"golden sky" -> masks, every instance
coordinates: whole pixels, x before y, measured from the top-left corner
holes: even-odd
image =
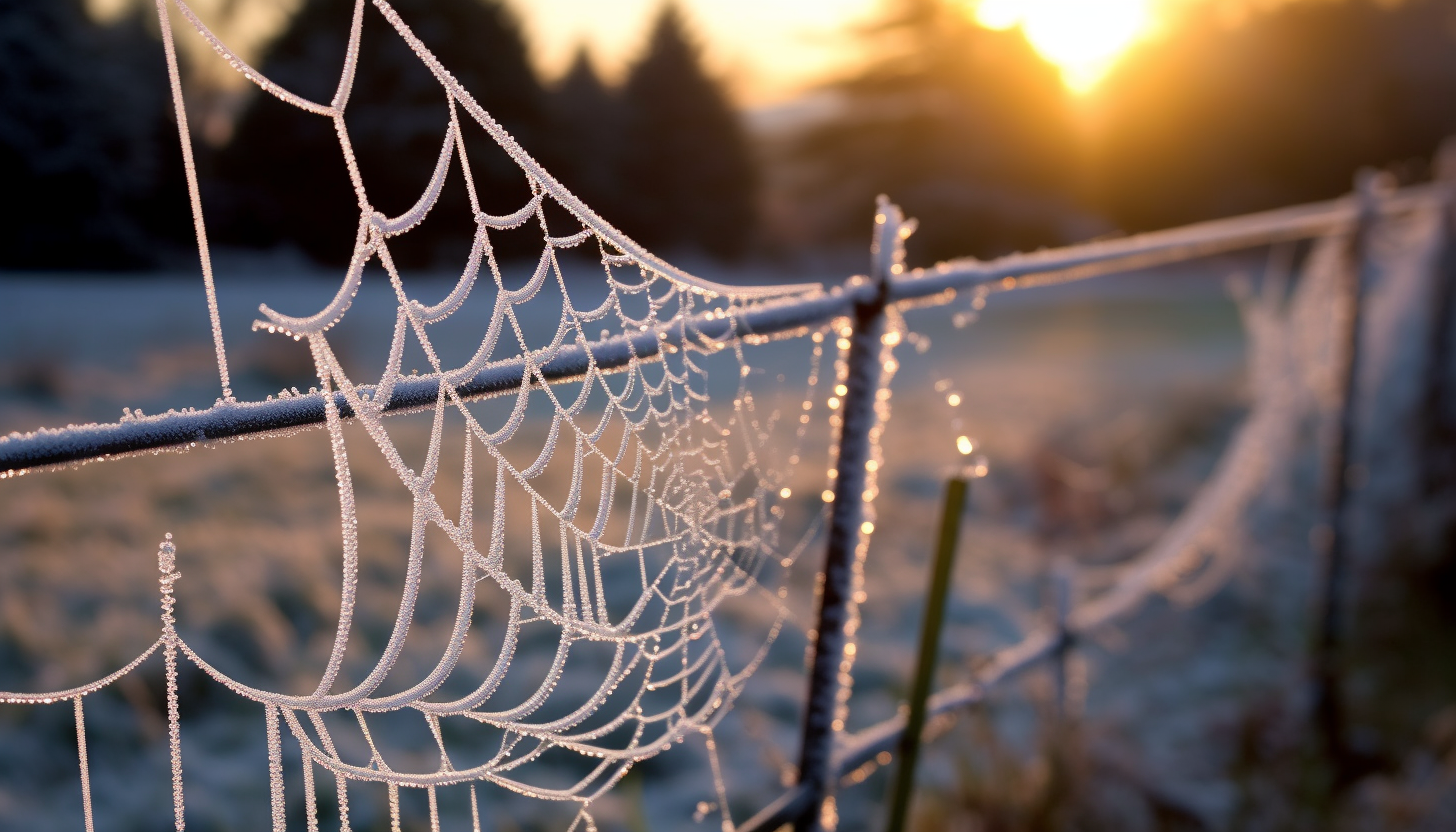
[[[746,106],[770,105],[788,100],[835,73],[849,57],[847,30],[855,21],[873,18],[883,0],[677,0],[702,42],[711,72],[727,81],[737,101]],[[1020,27],[1038,50],[1061,69],[1070,90],[1090,91],[1128,45],[1153,35],[1185,6],[1213,3],[1235,15],[1293,0],[962,0],[967,15],[992,28]],[[535,61],[547,78],[560,74],[580,45],[586,45],[600,69],[609,78],[617,79],[642,46],[647,27],[664,0],[502,0],[520,17]],[[260,46],[284,26],[299,0],[189,0],[192,7],[245,57],[252,57]],[[87,0],[94,14],[104,18],[134,3],[150,7],[148,0]],[[208,54],[197,37],[179,38],[200,59]],[[225,20],[220,11],[228,5],[233,15]]]
[[[703,40],[711,68],[730,83],[739,102],[752,106],[788,100],[841,68],[848,57],[846,32],[854,22],[872,19],[882,7],[882,0],[678,0]],[[1079,93],[1091,90],[1125,49],[1171,22],[1188,6],[1214,4],[1231,18],[1296,0],[959,0],[968,16],[993,29],[1021,27],[1037,50],[1060,67],[1069,88]],[[644,30],[664,0],[505,0],[517,12],[527,31],[539,66],[549,75],[561,72],[581,42],[587,44],[601,71],[615,78],[641,46]]]
[[[878,0],[678,0],[702,42],[710,66],[719,77],[728,80],[738,101],[750,105],[787,99],[830,72],[843,56],[843,28],[853,19],[866,17],[878,7]],[[663,0],[506,0],[518,14],[530,38],[536,61],[548,75],[560,73],[581,43],[586,43],[600,70],[609,77],[618,77],[632,57],[640,51],[647,28]]]

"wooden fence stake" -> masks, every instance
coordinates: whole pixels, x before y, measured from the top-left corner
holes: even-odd
[[[1359,207],[1347,264],[1338,278],[1336,303],[1343,307],[1338,347],[1340,404],[1325,475],[1321,522],[1312,530],[1311,541],[1321,569],[1316,598],[1315,643],[1312,651],[1310,677],[1312,727],[1339,779],[1346,761],[1340,663],[1347,565],[1345,518],[1358,404],[1358,382],[1363,290],[1370,261],[1370,238],[1379,215],[1383,176],[1367,168],[1356,176],[1356,196]]]

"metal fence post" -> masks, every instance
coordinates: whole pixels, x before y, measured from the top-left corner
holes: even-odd
[[[892,276],[903,271],[903,239],[909,228],[900,209],[881,196],[875,221],[869,291],[856,300],[852,321],[833,496],[833,501],[810,671],[798,775],[807,797],[805,812],[794,822],[797,832],[812,832],[836,825],[830,800],[834,774],[830,763],[835,736],[843,729],[843,712],[849,691],[852,656],[846,651],[857,617],[856,587],[870,531],[862,519],[873,433],[878,425],[877,398],[884,376],[885,309]]]
[[[1321,569],[1316,599],[1315,640],[1311,660],[1311,713],[1314,729],[1337,779],[1343,776],[1346,753],[1340,660],[1347,565],[1345,521],[1358,402],[1359,349],[1363,292],[1370,261],[1370,239],[1380,211],[1380,201],[1385,184],[1384,175],[1369,169],[1360,171],[1356,179],[1357,218],[1352,235],[1349,258],[1336,286],[1338,325],[1340,402],[1325,475],[1321,522],[1312,530],[1311,541]]]

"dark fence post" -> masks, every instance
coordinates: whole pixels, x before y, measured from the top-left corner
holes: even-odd
[[[1423,494],[1428,498],[1449,489],[1456,480],[1456,417],[1452,411],[1451,380],[1451,353],[1453,333],[1456,329],[1453,306],[1456,301],[1456,135],[1444,140],[1436,158],[1436,180],[1443,188],[1441,214],[1442,247],[1431,288],[1431,327],[1429,335],[1422,423],[1424,453],[1422,478]]]
[[[836,734],[843,730],[843,713],[849,691],[851,660],[845,649],[852,632],[846,629],[857,616],[856,585],[869,538],[863,512],[872,439],[878,423],[877,398],[884,374],[885,309],[892,275],[903,271],[903,239],[909,228],[900,209],[881,196],[876,217],[869,290],[855,300],[837,457],[833,501],[814,641],[798,775],[806,794],[806,811],[794,822],[797,832],[813,832],[835,823],[831,805],[825,805],[831,796],[834,774],[830,762]]]
[[[1048,812],[1047,821],[1054,821],[1071,798],[1073,764],[1076,754],[1074,724],[1071,712],[1069,690],[1069,667],[1075,642],[1075,635],[1070,626],[1075,578],[1075,564],[1068,558],[1059,558],[1052,564],[1048,577],[1054,649],[1050,662],[1052,686],[1048,730],[1045,737],[1049,777],[1047,785],[1044,811]]]
[[[1346,759],[1340,661],[1347,563],[1345,520],[1358,402],[1359,347],[1363,288],[1370,261],[1370,240],[1377,220],[1385,177],[1374,170],[1362,170],[1356,177],[1357,220],[1352,233],[1348,262],[1340,271],[1336,287],[1340,405],[1327,459],[1320,520],[1310,537],[1321,570],[1316,599],[1315,641],[1311,663],[1311,705],[1314,730],[1337,780],[1342,777]]]
[[[1053,678],[1052,705],[1056,736],[1061,736],[1067,725],[1068,711],[1068,667],[1074,642],[1074,637],[1070,628],[1075,565],[1069,560],[1059,558],[1050,572],[1050,582],[1051,602],[1056,645],[1052,669]]]
[[[958,476],[949,480],[946,486],[939,533],[932,567],[920,637],[915,675],[909,695],[906,727],[900,741],[896,775],[892,789],[887,832],[901,832],[905,829],[914,788],[914,777],[926,716],[927,701],[930,697],[960,526],[968,489],[968,482],[964,477]]]

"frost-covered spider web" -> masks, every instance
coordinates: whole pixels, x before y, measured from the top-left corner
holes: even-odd
[[[171,609],[178,573],[171,535],[161,548],[163,635],[131,664],[98,682],[62,692],[0,695],[12,703],[74,701],[87,829],[93,828],[82,699],[125,675],[160,650],[165,660],[176,826],[183,829],[185,808],[177,678],[179,655],[240,696],[264,706],[274,829],[286,828],[285,736],[298,743],[309,829],[319,828],[317,773],[332,777],[341,828],[349,829],[349,785],[385,788],[395,829],[400,827],[400,788],[426,790],[432,828],[439,829],[437,790],[465,787],[479,829],[476,785],[486,783],[533,797],[581,804],[572,826],[593,824],[587,808],[635,764],[689,737],[704,736],[715,773],[712,732],[763,657],[787,615],[779,594],[757,580],[766,563],[786,565],[802,547],[781,547],[782,499],[811,421],[797,406],[820,382],[823,335],[807,340],[790,411],[754,394],[748,349],[763,340],[745,329],[744,313],[818,287],[732,288],[704,281],[660,261],[594,214],[527,155],[434,58],[385,0],[372,0],[383,19],[435,77],[448,110],[437,164],[414,207],[394,218],[373,209],[344,122],[368,4],[357,0],[337,91],[327,105],[307,100],[259,75],[216,38],[182,0],[175,0],[183,18],[228,62],[264,91],[305,112],[332,120],[358,202],[359,218],[352,258],[336,297],[318,313],[298,318],[264,306],[254,327],[305,343],[316,370],[339,495],[343,573],[336,636],[316,688],[300,694],[269,691],[226,674],[181,638]],[[381,454],[411,505],[398,614],[377,649],[357,633],[361,538],[350,454]],[[467,261],[454,288],[435,303],[414,296],[390,254],[390,244],[427,219],[452,175],[463,181],[476,226]],[[347,371],[330,333],[346,316],[367,274],[387,280],[397,309],[382,373]],[[449,638],[421,678],[402,657],[421,606],[426,559],[458,558],[459,588]],[[483,212],[466,151],[465,131],[480,128],[518,164],[531,196],[512,214]],[[226,409],[233,402],[166,1],[158,0],[199,238]],[[760,596],[777,611],[754,649],[735,661],[714,617],[723,601]],[[498,261],[492,239],[505,233],[541,235],[535,265],[520,270]],[[385,416],[395,410],[424,411],[429,421],[423,453],[411,455]],[[393,750],[377,726],[405,717],[427,739],[425,752]],[[477,328],[473,353],[451,356],[432,334],[446,321]],[[425,372],[404,372],[406,354],[423,357]],[[587,286],[569,273],[585,263],[596,275]]]

